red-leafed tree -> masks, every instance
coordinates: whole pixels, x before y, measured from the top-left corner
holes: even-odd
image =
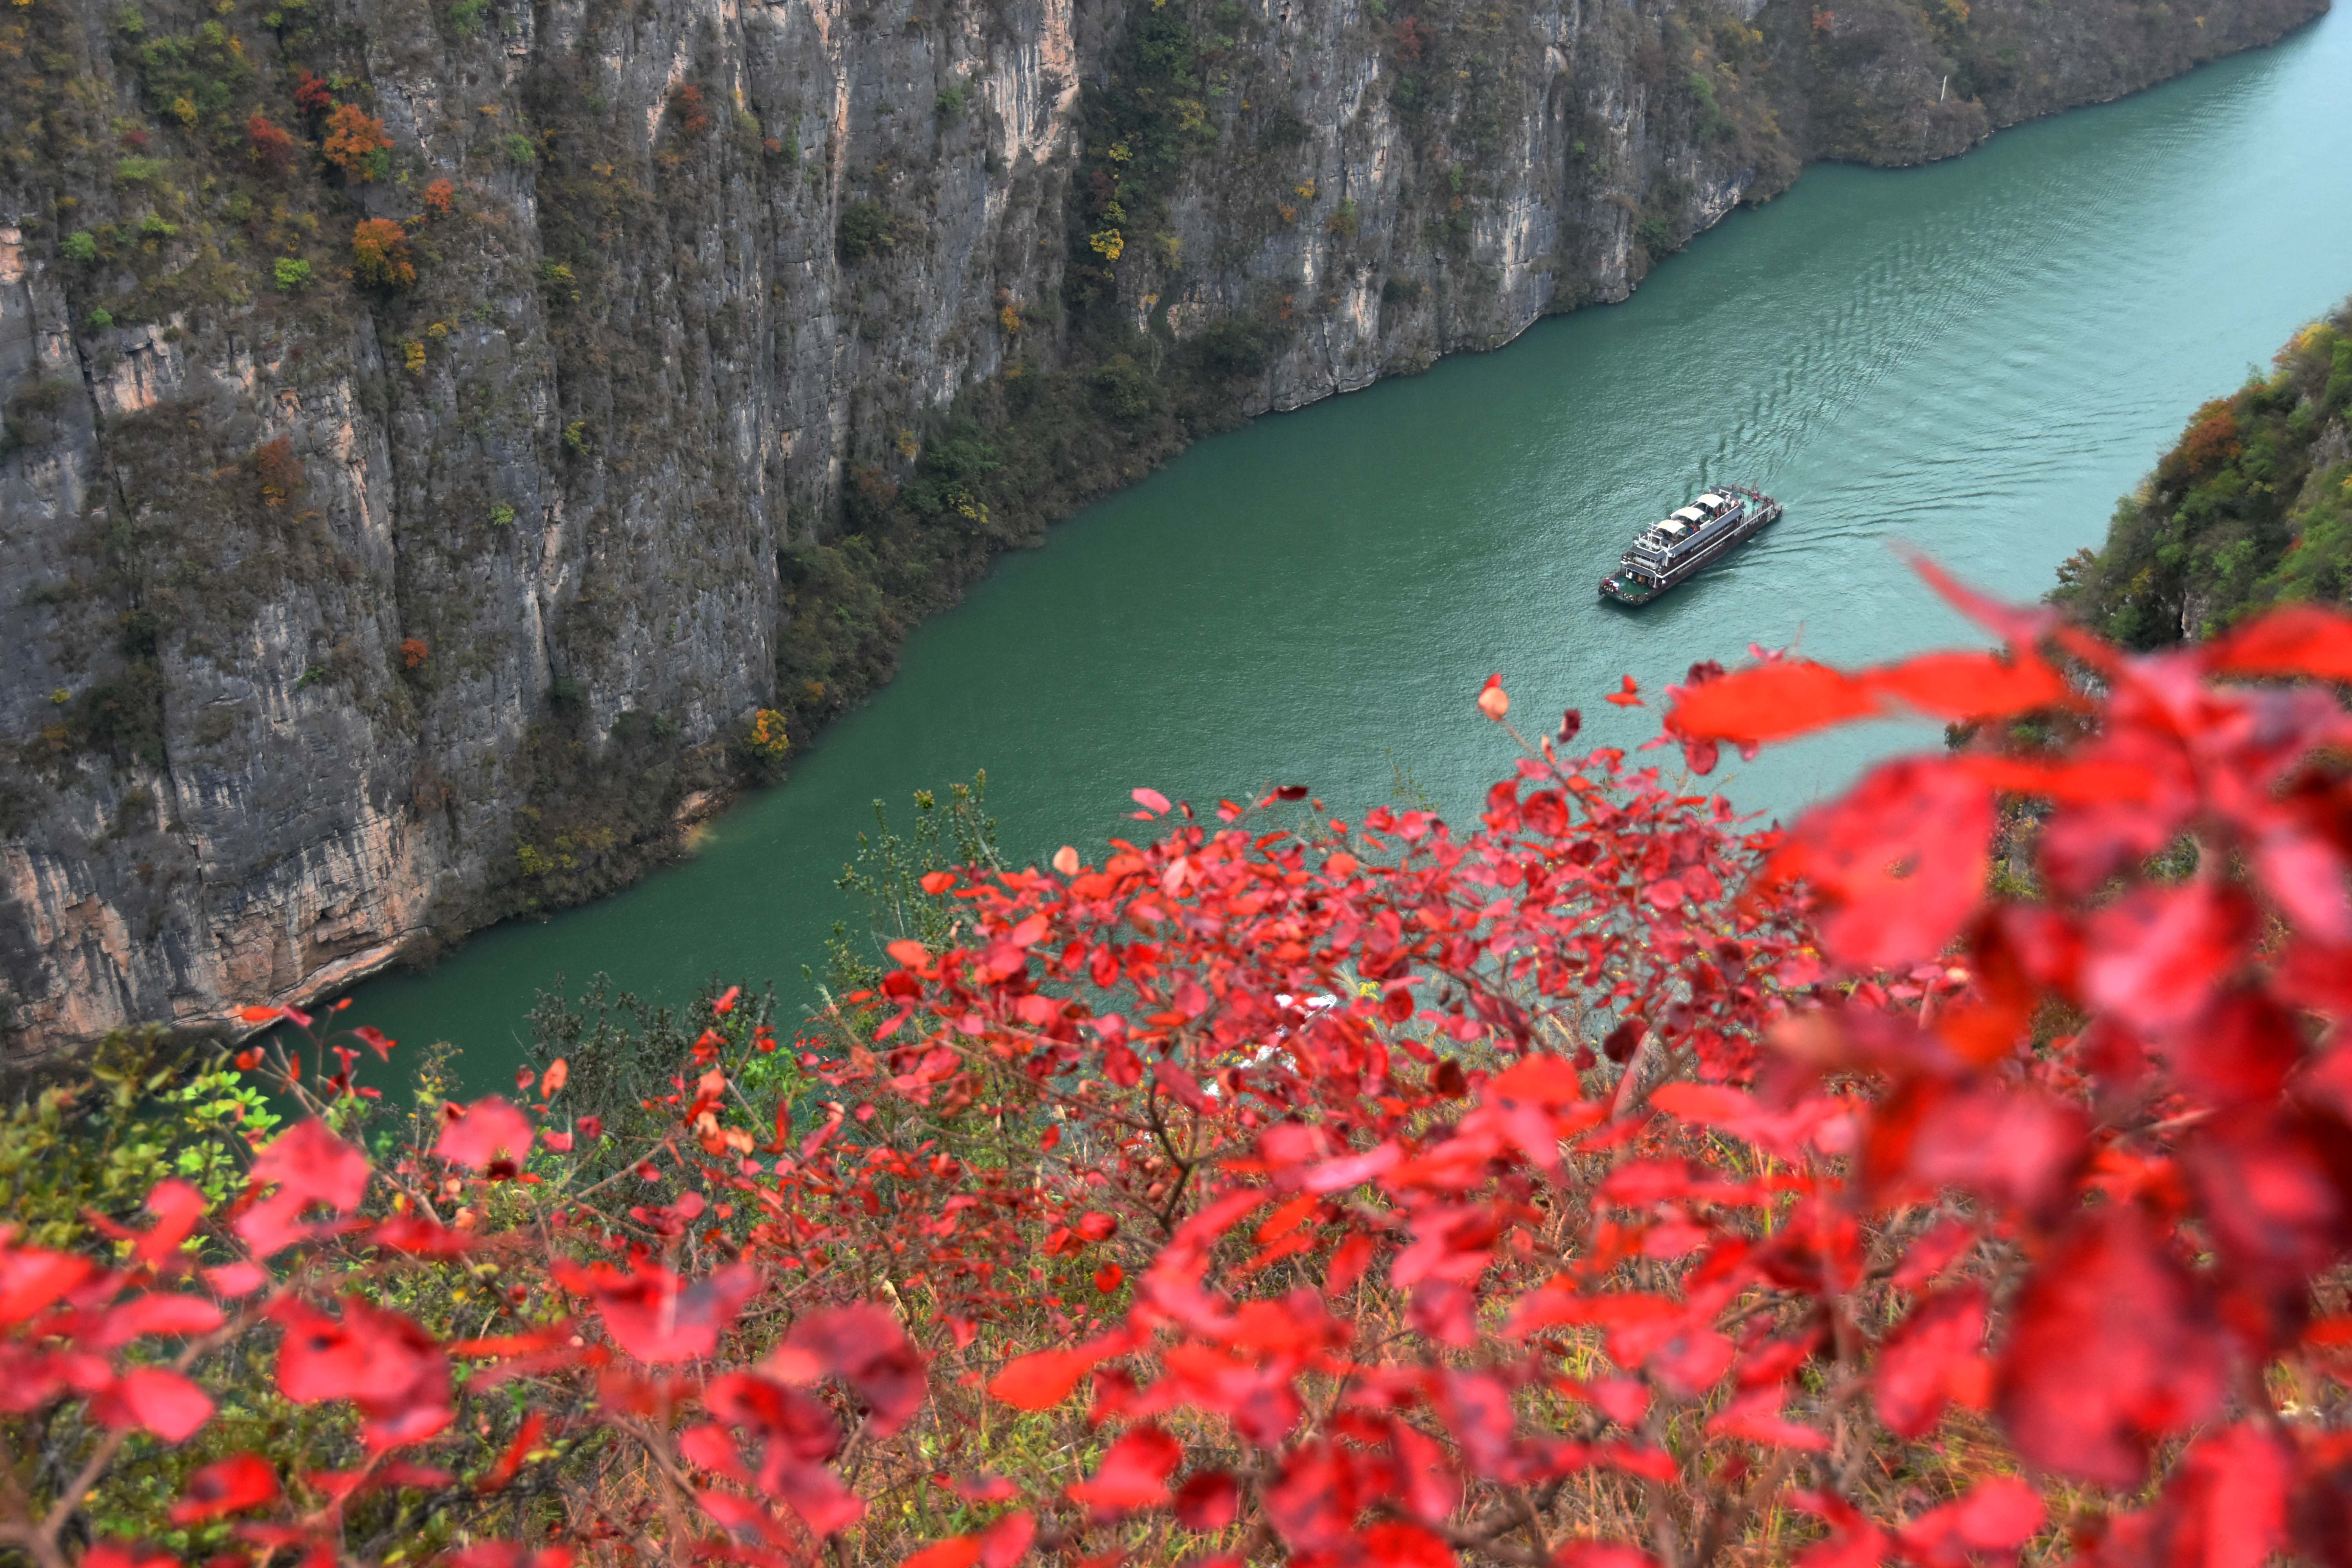
[[[258,111],[249,116],[247,128],[250,158],[270,175],[283,175],[289,168],[294,142],[292,135]]]
[[[333,1413],[317,1463],[213,1450],[179,1479],[172,1518],[247,1553],[382,1554],[345,1522],[387,1492],[481,1522],[460,1563],[844,1560],[1003,1568],[1028,1560],[1711,1568],[1717,1563],[2347,1562],[2346,1247],[2352,1242],[2352,882],[2351,621],[2284,611],[2203,648],[2140,659],[1942,584],[2008,646],[1847,673],[1790,658],[1693,670],[1663,720],[1688,768],[1828,725],[1893,712],[1951,721],[1967,742],[1885,763],[1781,833],[1611,749],[1575,754],[1576,714],[1529,748],[1466,833],[1417,810],[1339,820],[1297,790],[1200,815],[1139,789],[1147,832],[1100,858],[927,877],[953,918],[792,1043],[734,991],[716,999],[636,1143],[560,1112],[567,1068],[520,1079],[539,1100],[455,1106],[384,1163],[313,1120],[256,1150],[247,1194],[223,1211],[171,1182],[101,1257],[0,1243],[9,1453],[59,1456],[0,1496],[0,1532],[43,1565],[155,1562],[154,1546],[84,1539],[80,1504],[130,1441],[201,1447],[249,1366],[289,1405]],[[276,1071],[323,1115],[349,1121],[365,1029]],[[427,1284],[457,1277],[488,1294],[465,1332],[426,1327]],[[1507,728],[1512,702],[1496,679],[1476,707]]]

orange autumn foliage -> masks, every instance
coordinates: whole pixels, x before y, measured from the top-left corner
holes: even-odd
[[[391,289],[406,289],[414,284],[417,275],[407,247],[407,235],[399,224],[384,219],[365,219],[355,226],[352,242],[355,278],[362,283]]]
[[[373,177],[371,155],[394,146],[382,120],[368,115],[355,104],[345,103],[336,106],[327,117],[321,149],[325,156],[352,180],[364,182]]]

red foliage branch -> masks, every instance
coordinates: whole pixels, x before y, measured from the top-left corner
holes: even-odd
[[[1242,1558],[1713,1563],[1761,1509],[1790,1507],[1822,1522],[1811,1563],[2012,1558],[2051,1523],[2036,1486],[1995,1475],[1945,1504],[1888,1514],[1860,1483],[1891,1442],[1926,1436],[1951,1407],[1984,1407],[2030,1477],[2096,1489],[2068,1525],[2085,1561],[2257,1563],[2286,1550],[2336,1563],[2352,1531],[2340,1422],[2345,1245],[2352,1237],[2352,1054],[2338,1040],[2352,983],[2352,795],[2342,762],[2352,722],[2326,689],[2228,683],[2227,676],[2352,676],[2352,624],[2290,611],[2202,650],[2133,661],[2043,617],[1990,607],[1952,590],[2014,645],[2011,656],[1938,655],[1852,676],[1774,658],[1738,676],[1696,669],[1666,721],[1701,772],[1724,741],[1747,745],[1897,706],[1977,722],[2059,710],[2066,743],[1899,759],[1795,824],[1736,903],[1710,903],[1731,846],[1651,774],[1597,790],[1618,759],[1532,757],[1490,799],[1484,831],[1457,845],[1424,820],[1376,814],[1324,858],[1192,825],[1097,869],[967,879],[971,940],[947,954],[909,953],[886,983],[900,1089],[949,1082],[991,1055],[1069,1092],[1103,1185],[1159,1231],[1125,1318],[1092,1341],[1018,1359],[989,1385],[1007,1404],[1046,1409],[1092,1383],[1094,1420],[1124,1429],[1090,1478],[1032,1509],[1082,1507],[1077,1530],[1146,1511],[1224,1536]],[[1989,894],[1989,849],[2003,800],[2036,802],[2039,897]],[[1638,1538],[1576,1546],[1561,1498],[1603,1477],[1642,1494]],[[1841,987],[1825,993],[1781,921],[1791,897],[1813,906]],[[1407,1332],[1365,1333],[1372,1282],[1405,1298]],[[1595,1068],[1602,1056],[1656,1047],[1672,1082]],[[2044,647],[2079,661],[2089,695],[2058,679]],[[2186,844],[2197,868],[2168,875],[2150,858]],[[1077,1093],[1097,1075],[1130,1094],[1105,1104]],[[2082,1026],[2039,1038],[2053,1010]]]
[[[1020,1413],[1088,1404],[1071,1479],[938,1475],[972,1523],[915,1554],[917,1568],[1008,1568],[1034,1553],[1308,1563],[1698,1568],[1763,1553],[1824,1568],[1891,1561],[2258,1564],[2277,1554],[2336,1564],[2352,1537],[2345,1255],[2352,1237],[2351,716],[2318,681],[2352,680],[2352,621],[2285,611],[2204,648],[2132,660],[2046,618],[1946,588],[2011,645],[1850,674],[1769,657],[1740,673],[1696,668],[1664,718],[1688,761],[1897,708],[1978,725],[1969,747],[1889,762],[1780,835],[1608,750],[1567,757],[1577,716],[1528,753],[1466,837],[1418,810],[1338,822],[1296,790],[1205,820],[1139,789],[1157,839],[1021,871],[934,875],[963,916],[946,952],[905,943],[845,1041],[800,1049],[838,1097],[808,1117],[743,1093],[740,1062],[778,1044],[721,997],[635,1178],[685,1183],[668,1203],[634,1205],[566,1173],[602,1129],[490,1099],[450,1110],[432,1146],[383,1171],[313,1121],[258,1152],[247,1198],[216,1216],[175,1182],[151,1198],[157,1223],[107,1262],[0,1243],[1,1397],[16,1413],[81,1402],[92,1478],[132,1429],[179,1442],[212,1415],[191,1367],[265,1321],[285,1397],[349,1408],[361,1461],[296,1479],[247,1454],[197,1471],[178,1505],[190,1520],[235,1515],[256,1550],[331,1551],[344,1504],[371,1487],[509,1486],[548,1435],[600,1432],[644,1455],[654,1495],[602,1538],[637,1555],[803,1563],[865,1511],[847,1475],[925,1414],[927,1364],[890,1303],[926,1302],[932,1368]],[[477,1251],[541,1263],[548,1300],[451,1343],[351,1284]],[[429,1463],[464,1390],[524,1385],[530,1411],[505,1459],[466,1484]],[[1958,1421],[1995,1456],[1958,1488],[1887,1484]],[[72,1504],[36,1518],[0,1494],[0,1537],[64,1568]],[[981,1416],[926,1439],[917,1472],[987,1458]],[[325,1107],[350,1093],[358,1049],[335,1046],[340,1072],[284,1073]],[[537,1545],[491,1542],[460,1554],[467,1568],[520,1565]],[[972,1363],[986,1324],[1052,1339]],[[989,1164],[958,1130],[982,1126],[1024,1153]],[[198,1226],[230,1261],[189,1262]],[[159,1554],[102,1542],[103,1568]]]

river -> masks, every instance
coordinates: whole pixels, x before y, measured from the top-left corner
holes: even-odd
[[[1817,166],[1780,201],[1734,216],[1655,270],[1631,301],[1542,321],[1513,344],[1216,437],[1055,530],[1047,548],[1006,558],[961,605],[916,632],[895,682],[809,747],[789,780],[716,820],[694,857],[600,904],[483,932],[432,970],[368,983],[348,1016],[404,1038],[457,1042],[466,1079],[485,1088],[512,1068],[536,989],[604,972],[639,994],[683,1001],[707,978],[774,983],[791,1006],[844,903],[832,884],[880,796],[904,819],[909,793],[985,771],[1008,857],[1042,860],[1064,841],[1095,852],[1143,784],[1202,803],[1297,781],[1353,809],[1415,790],[1461,818],[1512,755],[1471,700],[1496,669],[1532,724],[1577,705],[1599,740],[1633,744],[1655,733],[1655,710],[1616,710],[1599,701],[1628,672],[1653,692],[1699,659],[1740,660],[1748,644],[1794,645],[1832,662],[1875,659],[1970,636],[1909,572],[1898,550],[1916,545],[1969,580],[2019,599],[2040,595],[2062,558],[2102,538],[2110,511],[2202,400],[2229,390],[2301,324],[2352,291],[2352,5],[2270,49],[2226,60],[2128,100],[2009,131],[1966,157],[1913,171]],[[1787,517],[1728,563],[1640,613],[1597,604],[1593,587],[1635,528],[1689,499],[1702,480],[1755,482],[1786,502]],[[1784,812],[1847,780],[1874,755],[1932,735],[1882,724],[1773,752],[1717,781],[1743,806]]]

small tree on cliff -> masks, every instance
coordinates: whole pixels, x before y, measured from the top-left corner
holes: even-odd
[[[338,104],[327,116],[321,149],[325,156],[355,183],[381,179],[387,171],[389,152],[394,144],[382,120],[368,115],[355,104]]]
[[[393,290],[404,289],[415,284],[417,274],[407,247],[407,234],[399,224],[386,219],[364,219],[356,226],[352,241],[355,279],[364,285]]]

